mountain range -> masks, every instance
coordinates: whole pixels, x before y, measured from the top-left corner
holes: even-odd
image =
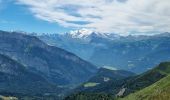
[[[100,67],[106,66],[111,67],[118,69],[120,69],[132,71],[136,73],[141,73],[147,71],[147,70],[153,68],[150,66],[155,66],[158,64],[163,61],[168,61],[170,58],[170,33],[167,32],[155,35],[141,35],[137,36],[134,35],[122,36],[112,33],[103,33],[95,32],[83,29],[83,30],[72,31],[68,33],[62,34],[48,34],[36,35],[37,37],[46,43],[50,45],[59,47],[74,53],[80,57],[97,66]]]
[[[151,36],[121,36],[114,34],[93,32],[86,30],[79,30],[64,34],[41,34],[43,35],[35,34],[29,34],[21,32],[12,32],[0,31],[0,99],[7,98],[11,98],[25,100],[61,100],[65,98],[65,100],[137,100],[160,100],[169,98],[169,91],[170,83],[169,85],[170,65],[169,59],[170,55],[169,48],[170,37],[169,32]]]

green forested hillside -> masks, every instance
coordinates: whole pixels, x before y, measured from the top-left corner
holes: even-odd
[[[135,76],[135,73],[129,72],[130,71],[120,70],[113,70],[105,68],[100,68],[96,74],[97,75],[95,75],[89,79],[89,80],[78,87],[74,89],[74,93],[77,92],[96,93],[110,93],[114,94],[118,92],[116,91],[119,91],[119,89],[117,90],[116,86],[117,87],[120,88],[125,81],[124,79],[128,78],[126,77],[131,77]]]
[[[66,100],[117,100],[115,99],[122,100],[170,100],[170,62],[165,62],[161,63],[156,67],[142,74],[138,75],[134,77],[128,78],[124,80],[116,82],[116,84],[120,84],[121,85],[116,85],[115,87],[114,82],[107,82],[111,84],[102,84],[105,85],[101,88],[97,88],[102,91],[104,92],[96,92],[98,91],[91,92],[93,91],[89,92],[85,91],[84,93],[73,94],[73,95],[68,96]],[[110,92],[109,95],[103,94],[104,93],[108,93],[103,90],[109,90],[107,89],[116,90],[118,91],[116,92]],[[119,94],[121,90],[125,91],[120,93],[122,98],[121,99]],[[111,95],[113,96],[110,96]]]

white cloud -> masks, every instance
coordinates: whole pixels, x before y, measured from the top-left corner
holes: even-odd
[[[50,22],[54,22],[58,23],[63,26],[67,27],[80,28],[87,28],[92,29],[96,31],[105,32],[128,33],[134,32],[145,33],[156,31],[157,32],[166,32],[164,31],[170,32],[170,1],[168,0],[17,0],[18,3],[24,5],[28,6],[29,10],[33,13],[34,16],[40,19],[45,20]],[[83,24],[81,24],[85,22],[87,23]]]

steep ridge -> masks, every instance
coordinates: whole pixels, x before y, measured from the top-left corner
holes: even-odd
[[[126,90],[124,94],[124,95],[128,95],[127,94],[135,92],[144,88],[151,85],[156,82],[165,77],[169,74],[170,74],[170,62],[165,62],[161,63],[156,67],[151,70],[148,71],[129,80],[127,80],[125,84],[124,83],[123,88],[126,88]]]
[[[169,82],[170,78],[170,75],[167,76],[159,81],[150,86],[145,88],[141,90],[131,94],[126,97],[125,97],[119,100],[169,100],[170,96],[169,94],[170,92],[170,80]]]
[[[56,99],[59,94],[62,94],[62,89],[58,87],[59,86],[53,84],[49,82],[41,76],[37,74],[30,72],[26,70],[26,67],[14,60],[4,55],[0,54],[0,94],[14,94],[31,95],[35,95],[39,94],[40,95],[44,95],[46,93],[53,93],[58,94],[54,96],[56,96]]]
[[[52,82],[59,85],[75,85],[85,81],[94,74],[97,70],[96,66],[93,65],[71,53],[59,48],[47,45],[36,37],[23,34],[14,32],[10,32],[0,31],[0,53],[8,56],[24,65],[28,70],[33,72],[39,74],[51,82]]]
[[[170,81],[169,83],[170,77],[170,62],[166,62],[162,63],[157,67],[153,70],[155,71],[159,71],[161,74],[167,76],[161,79],[157,82],[145,88],[140,90],[141,91],[137,91],[119,100],[169,100],[170,96],[169,97],[170,90],[169,92],[170,86]]]

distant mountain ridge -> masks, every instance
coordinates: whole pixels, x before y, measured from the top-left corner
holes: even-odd
[[[168,61],[170,58],[170,33],[167,32],[159,34],[153,35],[147,36],[149,35],[134,35],[122,36],[112,33],[103,33],[95,32],[87,30],[78,30],[69,33],[61,34],[54,34],[48,35],[50,34],[36,36],[39,38],[50,45],[56,46],[64,49],[74,53],[84,59],[100,67],[106,66],[113,67],[118,69],[122,69],[131,71],[131,70],[138,73],[141,73],[147,70],[163,61]]]

